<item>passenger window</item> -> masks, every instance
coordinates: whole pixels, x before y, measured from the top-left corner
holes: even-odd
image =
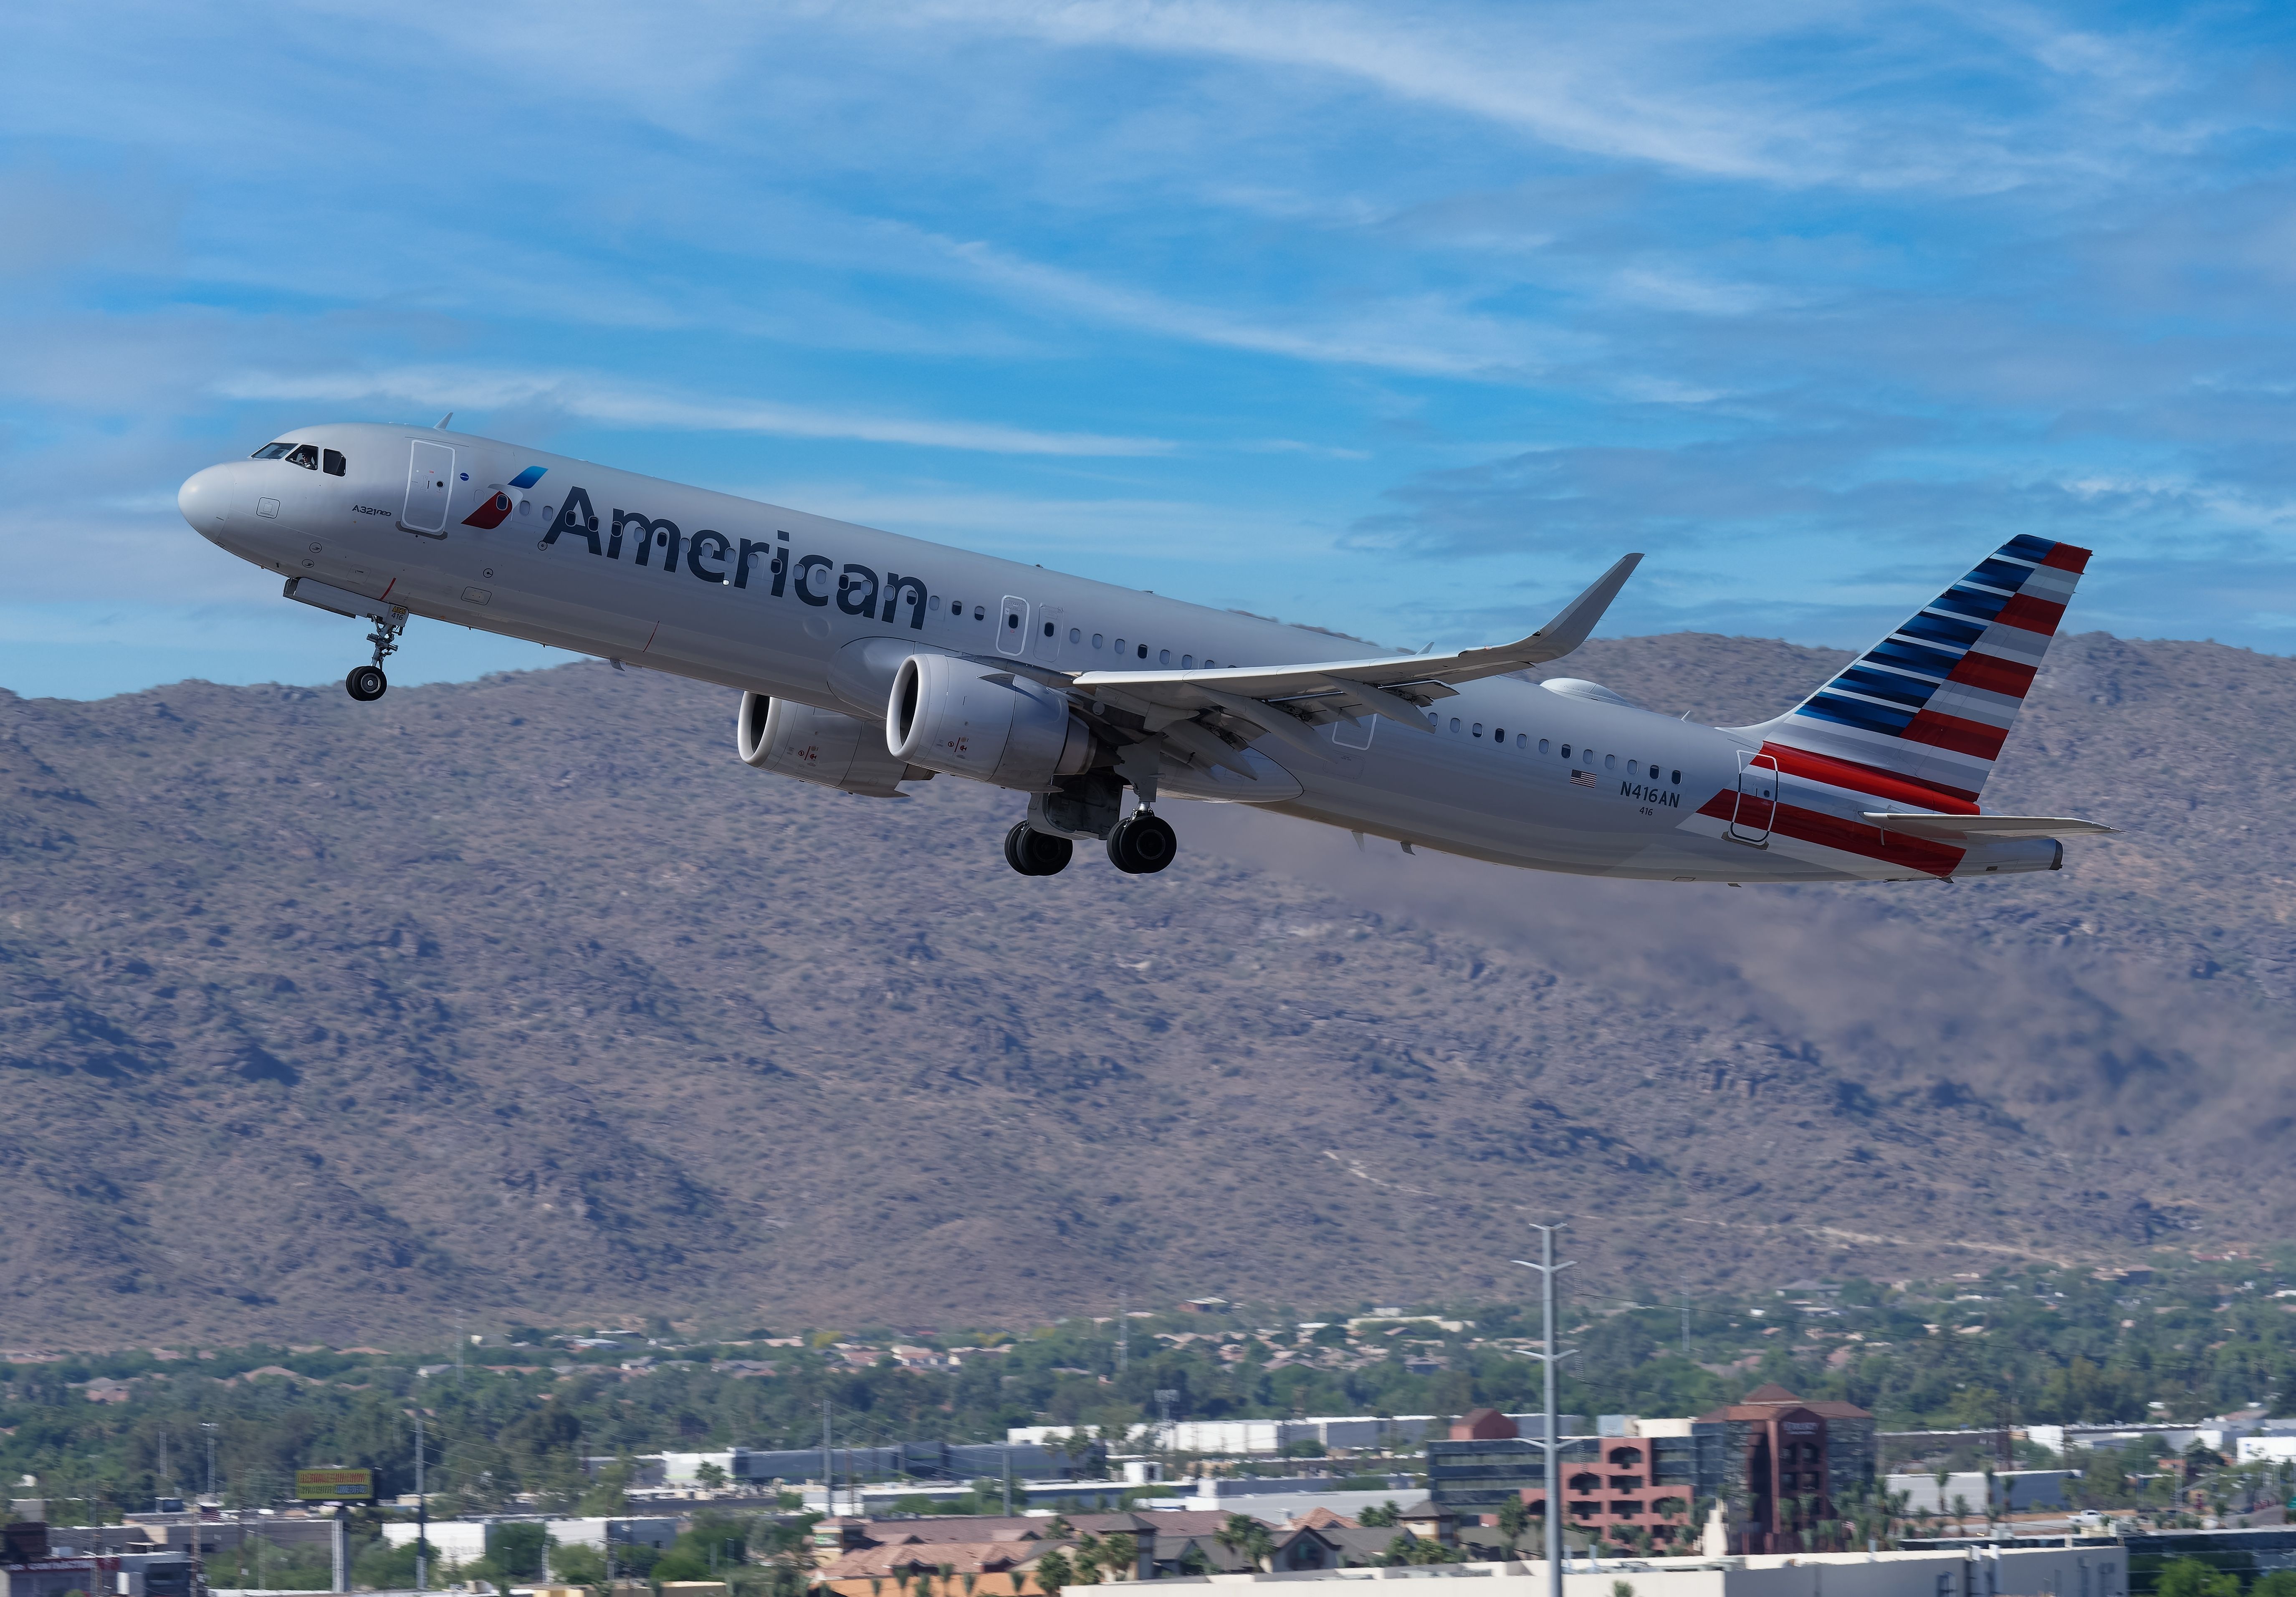
[[[307,444],[297,446],[284,457],[288,463],[309,469],[316,470],[319,465],[318,452],[316,447]]]
[[[1572,757],[1572,749],[1570,745],[1564,743],[1560,749],[1560,756],[1567,761]]]
[[[1148,646],[1144,644],[1136,646],[1136,657],[1144,661],[1148,655]]]
[[[1628,776],[1634,776],[1638,774],[1639,769],[1637,761],[1630,759],[1628,764]]]
[[[1683,774],[1680,770],[1674,770],[1671,773],[1671,784],[1677,786],[1681,785]]]
[[[977,622],[985,621],[985,606],[979,605],[975,605],[972,609],[972,618]]]
[[[1482,723],[1473,723],[1471,735],[1479,739],[1483,736],[1483,728]]]
[[[1617,757],[1613,754],[1604,756],[1604,770],[1611,771],[1615,771],[1617,768]]]
[[[1454,735],[1461,730],[1461,720],[1455,717],[1450,720],[1449,729]]]
[[[1203,663],[1203,668],[1209,671],[1215,668],[1216,663],[1208,656]]]
[[[1518,733],[1516,739],[1516,745],[1519,749],[1527,747],[1528,743],[1527,735]],[[1541,753],[1545,752],[1543,739]]]
[[[1184,654],[1181,662],[1183,669],[1193,669],[1194,663],[1193,655]]]
[[[1095,633],[1092,638],[1092,647],[1096,650],[1103,648],[1103,645],[1104,635]]]
[[[254,453],[251,457],[257,459],[277,459],[285,456],[292,446],[284,442],[274,442],[265,446]]]
[[[1127,641],[1119,638],[1115,640],[1113,646],[1114,653],[1120,655],[1127,652]]]
[[[1168,649],[1159,650],[1158,663],[1161,666],[1169,666],[1171,663],[1171,654]]]
[[[1543,756],[1550,753],[1550,740],[1543,738],[1538,742],[1538,751]]]
[[[1009,630],[1018,630],[1020,626],[1020,617],[1018,613],[1011,613],[1006,615],[1006,623]]]
[[[1080,629],[1070,628],[1068,640],[1072,644],[1079,642],[1081,638]]]
[[[327,474],[341,477],[347,475],[347,460],[343,454],[332,449],[323,449],[324,472]]]
[[[1503,728],[1494,729],[1492,736],[1495,743],[1505,743],[1505,735]]]
[[[1055,636],[1055,624],[1048,621],[1043,623],[1043,636],[1049,638]]]

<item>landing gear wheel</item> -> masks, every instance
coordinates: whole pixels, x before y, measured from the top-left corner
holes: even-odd
[[[345,687],[350,697],[358,702],[371,702],[382,696],[388,688],[388,679],[383,671],[377,664],[354,667],[345,678]]]
[[[1177,839],[1172,828],[1154,812],[1141,811],[1118,823],[1106,840],[1110,862],[1121,871],[1136,875],[1158,873],[1170,864],[1177,852]]]
[[[1024,821],[1016,824],[1007,832],[1004,844],[1005,858],[1014,871],[1024,876],[1040,877],[1056,875],[1069,865],[1073,854],[1073,843],[1069,839],[1036,831]]]

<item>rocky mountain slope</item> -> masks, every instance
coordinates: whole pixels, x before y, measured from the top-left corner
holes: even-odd
[[[1987,799],[1992,806],[2105,819],[2128,835],[2076,845],[2064,873],[1977,885],[1750,891],[1554,878],[1399,852],[1228,806],[1177,806],[1183,859],[1161,877],[1127,879],[1092,858],[1050,881],[1013,877],[996,846],[1013,800],[945,779],[901,804],[847,798],[749,771],[730,753],[731,694],[594,664],[348,701],[340,690],[183,685],[89,704],[0,696],[0,1034],[11,1157],[0,1165],[0,1335],[16,1346],[233,1338],[434,1338],[441,1323],[691,1313],[725,1324],[983,1322],[1213,1293],[1310,1305],[1508,1293],[1524,1219],[1570,1213],[1594,1288],[1770,1280],[1833,1268],[1895,1275],[2027,1254],[2105,1262],[2152,1244],[2239,1246],[2284,1230],[2296,1201],[2285,1160],[2292,846],[2282,825],[2296,663],[2215,645],[2061,639]],[[1676,636],[1595,644],[1566,664],[1670,712],[1742,721],[1791,704],[1838,655],[1747,639]]]

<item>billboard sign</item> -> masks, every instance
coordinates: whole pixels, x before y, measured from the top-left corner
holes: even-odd
[[[308,1469],[296,1471],[295,1497],[301,1502],[371,1502],[374,1495],[373,1471],[365,1469]]]

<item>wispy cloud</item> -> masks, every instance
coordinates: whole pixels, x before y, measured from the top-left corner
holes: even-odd
[[[312,374],[276,371],[241,373],[217,380],[213,391],[224,398],[362,405],[409,404],[448,409],[542,411],[616,428],[765,434],[794,439],[833,440],[1013,455],[1129,457],[1167,454],[1176,447],[1168,440],[1041,432],[988,424],[862,415],[736,399],[686,398],[638,388],[604,374],[562,372],[519,374],[446,368],[404,368],[372,373]]]

